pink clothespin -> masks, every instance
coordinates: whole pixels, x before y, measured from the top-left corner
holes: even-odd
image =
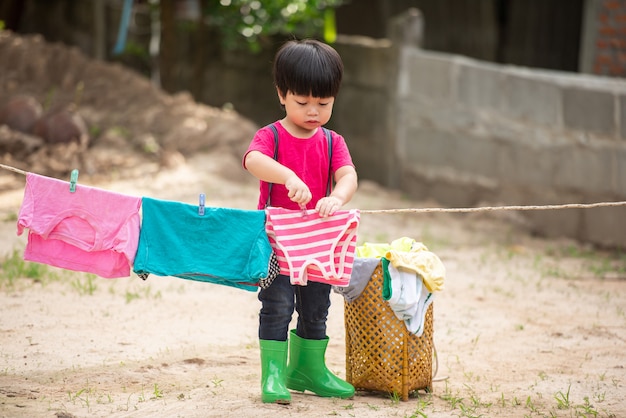
[[[300,206],[301,213],[304,218],[307,214],[307,209],[305,205],[300,204],[299,206]]]

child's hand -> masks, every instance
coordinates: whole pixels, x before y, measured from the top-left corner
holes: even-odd
[[[341,208],[342,202],[338,198],[331,196],[322,198],[318,201],[315,209],[321,217],[329,216]]]
[[[312,198],[312,194],[310,190],[306,184],[298,177],[294,175],[285,181],[285,186],[288,191],[288,196],[290,200],[297,203],[301,206],[305,206]]]

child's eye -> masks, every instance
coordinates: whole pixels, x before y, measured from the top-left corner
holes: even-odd
[[[296,101],[297,104],[302,106],[307,104],[305,103],[307,102],[302,102]]]
[[[326,106],[330,103],[319,103],[320,106]]]

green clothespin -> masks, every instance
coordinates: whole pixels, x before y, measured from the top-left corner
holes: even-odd
[[[79,173],[78,169],[75,169],[71,171],[70,180],[70,192],[73,193],[76,191],[76,184],[78,180],[78,177]]]

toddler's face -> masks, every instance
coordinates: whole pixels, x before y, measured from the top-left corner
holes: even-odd
[[[319,127],[325,125],[331,118],[334,101],[334,97],[321,98],[308,95],[296,95],[289,91],[283,98],[279,92],[279,100],[285,109],[287,117],[292,123],[302,130],[308,132],[313,131]]]

